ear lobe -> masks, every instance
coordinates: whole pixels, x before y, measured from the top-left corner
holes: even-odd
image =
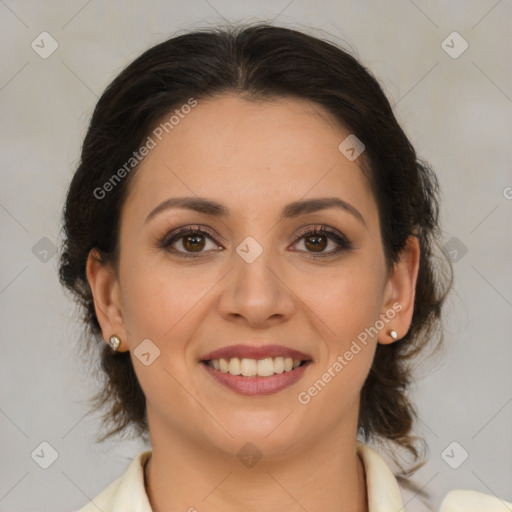
[[[414,310],[415,293],[420,261],[420,248],[418,236],[411,235],[408,240],[406,245],[400,256],[400,260],[395,264],[388,282],[383,314],[389,318],[385,328],[385,332],[381,333],[378,340],[380,344],[389,344],[404,337],[409,330]],[[389,333],[392,330],[396,331],[398,335],[395,340]]]
[[[115,335],[119,336],[122,340],[126,340],[126,330],[124,324],[120,299],[119,288],[117,277],[111,265],[104,263],[97,249],[93,248],[89,253],[86,265],[86,274],[92,293],[94,301],[95,312],[101,327],[104,340],[109,340],[110,336]],[[127,350],[127,345],[122,343],[118,350],[121,352]]]

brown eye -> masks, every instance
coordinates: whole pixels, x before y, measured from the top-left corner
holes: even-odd
[[[322,252],[326,248],[327,244],[327,237],[323,235],[310,235],[305,238],[305,246],[314,252]]]
[[[352,245],[346,237],[322,226],[321,228],[308,229],[297,236],[296,243],[302,242],[305,248],[298,251],[306,253],[306,256],[312,258],[333,256],[342,251],[347,251],[352,249]],[[334,247],[329,250],[325,250],[328,248],[330,241]]]
[[[205,237],[201,235],[197,234],[192,234],[194,235],[189,235],[182,237],[182,242],[183,246],[187,251],[194,252],[200,252],[204,248],[205,244]]]
[[[190,257],[200,256],[209,252],[222,249],[220,245],[212,235],[199,228],[187,227],[167,236],[160,242],[159,246],[179,256]],[[211,247],[207,246],[211,243]]]

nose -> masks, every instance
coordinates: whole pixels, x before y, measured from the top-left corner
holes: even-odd
[[[224,285],[218,304],[219,313],[227,320],[233,322],[245,323],[249,327],[262,329],[288,320],[294,313],[297,301],[292,291],[292,283],[286,281],[291,279],[284,270],[285,261],[279,261],[278,255],[265,248],[255,260],[245,259],[237,253],[233,255],[233,267],[224,280]]]

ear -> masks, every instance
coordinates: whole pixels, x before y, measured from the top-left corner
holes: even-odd
[[[86,265],[86,274],[92,293],[94,301],[95,312],[101,327],[104,340],[108,341],[110,337],[115,334],[121,339],[121,344],[118,349],[119,353],[128,350],[128,346],[120,299],[120,292],[118,280],[115,272],[111,265],[104,263],[97,249],[92,249],[89,253]]]
[[[397,340],[403,338],[408,331],[411,323],[414,310],[415,293],[420,261],[420,248],[418,236],[411,235],[408,240],[400,256],[400,260],[395,264],[387,283],[383,307],[382,314],[389,319],[385,325],[384,332],[381,332],[378,338],[378,342],[382,344],[389,344],[395,341],[388,333],[392,330],[396,331],[398,336]]]

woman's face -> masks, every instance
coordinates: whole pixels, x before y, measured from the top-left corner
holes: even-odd
[[[417,251],[393,274],[386,271],[376,202],[356,159],[351,162],[337,147],[350,134],[335,123],[321,107],[307,101],[289,98],[253,103],[233,95],[201,101],[158,141],[136,172],[122,211],[120,234],[120,257],[117,275],[89,263],[88,273],[105,339],[115,333],[123,339],[121,350],[130,350],[135,371],[146,397],[151,437],[181,439],[232,454],[249,441],[263,452],[278,454],[302,450],[320,436],[356,434],[360,391],[370,368],[377,342],[392,343],[388,330],[395,329],[402,338],[410,324],[417,267]],[[169,203],[177,198],[216,203],[200,211]],[[314,201],[327,198],[339,201],[321,208]],[[288,358],[305,362],[291,372]],[[183,232],[188,227],[202,232],[189,234]],[[327,232],[307,235],[315,228]]]

